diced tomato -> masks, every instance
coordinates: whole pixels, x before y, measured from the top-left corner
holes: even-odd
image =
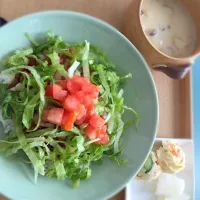
[[[93,114],[91,117],[89,122],[91,126],[95,128],[99,128],[103,126],[105,124],[105,120],[96,114]]]
[[[99,87],[91,83],[90,84],[86,84],[82,85],[81,89],[84,93],[89,94],[93,93],[94,92],[98,92],[98,94],[100,90]]]
[[[93,139],[99,138],[100,140],[94,143],[99,144],[104,144],[102,145],[108,144],[110,138],[109,137],[107,133],[106,132],[107,126],[105,125],[101,128],[98,129],[94,128],[90,125],[88,125],[85,130],[85,135],[91,140],[95,140]]]
[[[64,112],[61,124],[63,125],[67,122],[68,118],[68,113],[69,112],[65,111]]]
[[[104,144],[102,145],[108,144],[110,139],[108,135],[109,134],[103,134],[105,135],[101,135],[104,136],[98,141],[94,143],[98,144]]]
[[[82,86],[73,81],[73,79],[69,79],[67,83],[67,88],[70,93],[73,94],[78,93],[76,92],[80,91],[81,87]]]
[[[49,111],[47,119],[49,122],[57,125],[61,125],[62,124],[62,120],[64,112],[64,109],[62,108],[51,108]]]
[[[83,104],[86,108],[87,107],[92,104],[93,104],[93,101],[89,95],[85,95],[83,98]]]
[[[68,92],[64,90],[60,90],[59,93],[55,93],[54,95],[54,99],[55,99],[61,102],[62,103],[65,99],[68,93],[66,93]]]
[[[46,86],[45,91],[45,95],[48,96],[54,97],[53,96],[53,85],[50,85]]]
[[[68,80],[67,84],[67,88],[71,94],[74,94],[81,90],[82,85],[87,84],[89,83],[89,79],[76,75],[74,76],[70,79]]]
[[[79,120],[83,118],[86,114],[86,109],[84,105],[80,104],[76,110],[77,115],[76,119],[77,117],[77,120]]]
[[[97,137],[99,137],[99,135],[104,134],[106,134],[107,129],[107,125],[103,125],[102,127],[98,129],[97,133]]]
[[[62,81],[58,81],[56,84],[61,86],[62,89],[67,90],[67,84],[68,80],[60,80]]]
[[[76,120],[76,112],[74,111],[70,111],[72,112],[67,112],[69,113],[65,112],[64,114],[65,116],[63,118],[62,123],[64,123],[63,126],[66,131],[69,131],[73,128],[75,120]]]
[[[82,119],[76,120],[76,124],[79,125],[80,125],[84,123],[88,123],[89,121],[89,116],[87,114],[85,115],[81,118]]]
[[[107,127],[107,125],[106,125],[102,126],[102,127],[97,129],[97,133],[96,137],[100,139],[102,139],[106,133]]]
[[[54,85],[48,85],[45,90],[45,92],[46,96],[50,96],[57,100],[61,102],[63,102],[67,95],[67,91],[66,91],[61,88],[62,87],[56,84],[52,84]]]
[[[68,111],[74,111],[79,107],[80,103],[80,102],[75,96],[69,95],[68,95],[64,101],[63,104],[64,109],[66,109]]]
[[[85,95],[83,91],[78,91],[75,95],[78,100],[79,100],[82,105],[84,101],[84,97]]]
[[[91,140],[97,139],[96,138],[97,131],[96,133],[97,130],[90,125],[88,125],[85,129],[85,135]]]
[[[88,95],[92,98],[90,99],[97,99],[99,95],[99,92],[95,91],[91,93]]]
[[[87,112],[88,116],[93,116],[91,115],[95,114],[95,109],[94,104],[92,104],[87,107]]]
[[[48,122],[48,118],[49,110],[43,110],[42,114],[41,119],[43,122]]]
[[[90,118],[95,112],[94,104],[92,104],[87,107],[87,111],[86,115],[81,118],[82,119],[76,120],[76,124],[81,125],[79,124],[85,123],[89,123]]]
[[[88,78],[79,76],[78,75],[74,75],[72,79],[74,83],[78,84],[79,86],[80,84],[80,88],[81,87],[86,84],[89,84],[90,82]]]

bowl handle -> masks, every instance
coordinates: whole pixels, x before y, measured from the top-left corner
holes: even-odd
[[[161,64],[153,65],[153,69],[157,71],[160,71],[164,73],[171,78],[176,79],[183,79],[186,75],[188,71],[189,71],[192,64],[193,63],[186,63],[188,64],[178,65],[180,66],[167,65]]]
[[[3,19],[5,18],[0,17],[0,27],[6,24],[7,22],[7,20]]]

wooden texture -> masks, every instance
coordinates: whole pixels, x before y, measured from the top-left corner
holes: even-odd
[[[160,72],[152,71],[158,92],[159,99],[160,119],[158,133],[157,137],[178,138],[191,138],[191,101],[190,97],[191,93],[190,86],[190,74],[188,74],[186,78],[180,81],[170,79],[167,76]],[[109,23],[115,27],[122,32],[124,16],[132,0],[72,0],[74,1],[66,0],[0,0],[0,16],[1,16],[8,20],[11,20],[17,17],[33,12],[47,10],[53,10],[57,9],[64,10],[72,10],[85,13],[99,18]],[[112,198],[112,200],[124,200],[125,194],[123,190],[121,193]]]

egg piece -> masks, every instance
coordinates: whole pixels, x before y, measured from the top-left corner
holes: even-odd
[[[165,173],[175,174],[179,172],[185,168],[185,155],[179,144],[174,141],[170,141],[169,140],[165,141],[162,141],[162,146],[156,151],[158,159],[160,166]]]
[[[155,195],[158,196],[165,196],[178,197],[183,194],[183,192],[185,188],[185,181],[183,179],[179,178],[174,175],[170,174],[163,173],[159,176],[158,181],[156,188]]]

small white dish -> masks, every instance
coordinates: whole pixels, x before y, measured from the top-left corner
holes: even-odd
[[[153,148],[154,151],[158,149],[160,147],[163,140],[175,140],[181,147],[185,153],[186,159],[186,165],[184,169],[184,170],[177,174],[176,175],[176,176],[185,180],[185,187],[184,194],[186,194],[190,196],[190,200],[194,200],[195,199],[194,194],[195,187],[194,182],[194,159],[193,154],[194,156],[193,145],[193,141],[190,139],[177,139],[161,138],[157,138],[155,141]],[[157,180],[155,180],[151,182],[147,182],[139,180],[132,179],[128,184],[126,187],[126,200],[158,200],[157,196],[154,195],[154,191],[156,186]]]

